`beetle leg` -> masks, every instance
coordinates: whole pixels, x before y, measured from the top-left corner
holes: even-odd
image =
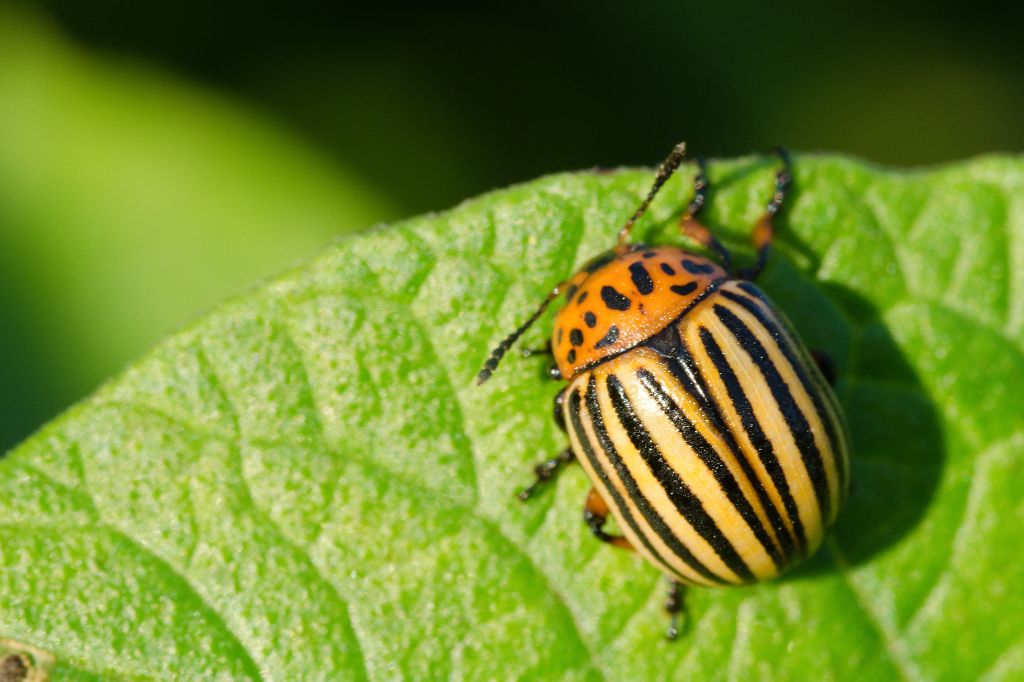
[[[819,370],[830,386],[835,386],[837,378],[834,362],[828,354],[820,350],[812,349],[810,353]]]
[[[560,370],[555,362],[553,362],[549,365],[548,372],[548,377],[553,380],[557,381],[561,381],[563,378]]]
[[[684,592],[684,585],[678,581],[669,578],[669,589],[667,598],[665,604],[665,609],[670,618],[670,623],[666,635],[666,639],[673,640],[677,637],[680,631],[679,626],[681,614],[685,615]]]
[[[553,478],[564,464],[575,461],[575,456],[570,448],[566,448],[556,456],[550,459],[538,463],[534,468],[536,479],[533,483],[519,492],[516,496],[522,501],[527,501],[543,483]]]
[[[542,347],[534,348],[525,348],[521,350],[521,357],[528,358],[537,355],[542,355],[553,356],[553,353],[551,341],[549,339]],[[563,379],[556,362],[551,362],[546,373],[550,379],[557,381]]]
[[[565,416],[564,418],[563,407],[565,395],[567,388],[559,392],[555,397],[553,403],[553,416],[556,423],[562,431],[566,431]]]
[[[706,172],[706,160],[702,157],[697,157],[698,173],[693,177],[694,195],[686,211],[680,219],[678,226],[681,233],[697,242],[706,249],[712,250],[719,255],[722,267],[728,272],[731,268],[731,255],[724,245],[713,235],[709,229],[697,221],[697,217],[706,202],[707,192],[710,185]]]
[[[521,355],[526,358],[530,357],[533,355],[546,355],[550,356],[553,354],[551,342],[549,339],[544,345],[538,348],[523,348],[521,351]]]
[[[767,204],[765,212],[755,225],[752,231],[752,240],[757,253],[757,261],[755,265],[742,273],[742,279],[755,280],[766,265],[771,246],[773,235],[773,220],[781,209],[786,197],[786,191],[792,180],[790,156],[783,147],[778,147],[773,150],[781,159],[783,166],[776,174],[775,189],[771,199]]]
[[[583,516],[585,522],[597,538],[602,541],[624,549],[633,550],[632,546],[625,537],[609,534],[602,530],[610,511],[607,505],[595,488],[591,488],[586,501]]]

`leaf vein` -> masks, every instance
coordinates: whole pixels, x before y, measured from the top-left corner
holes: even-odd
[[[135,552],[148,557],[164,571],[187,589],[209,615],[223,630],[229,638],[230,644],[237,648],[240,655],[240,660],[249,675],[250,679],[259,680],[261,668],[252,657],[247,647],[243,645],[241,637],[230,628],[223,615],[203,596],[202,591],[186,577],[184,573],[176,569],[171,563],[160,556],[154,551],[135,540],[126,532],[106,522],[102,522],[101,527],[114,535],[133,548]]]

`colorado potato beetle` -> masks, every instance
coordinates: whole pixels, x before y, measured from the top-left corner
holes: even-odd
[[[649,246],[629,243],[630,231],[683,160],[685,147],[680,143],[660,166],[649,193],[619,233],[617,245],[556,286],[526,322],[496,346],[477,377],[480,384],[489,378],[506,352],[560,294],[565,302],[555,317],[549,349],[554,357],[552,376],[569,382],[555,398],[555,417],[569,436],[569,448],[535,467],[537,481],[519,494],[525,500],[566,462],[579,461],[593,484],[584,509],[584,520],[598,539],[639,553],[669,578],[670,639],[677,634],[682,585],[724,586],[771,579],[818,549],[849,491],[849,448],[843,416],[823,370],[776,307],[754,283],[770,253],[774,219],[782,207],[791,178],[789,155],[779,149],[782,167],[776,174],[775,192],[751,233],[758,258],[753,268],[733,270],[731,254],[698,219],[709,185],[702,160],[694,182],[694,198],[678,223],[681,232],[717,256],[716,260],[670,246]],[[623,535],[612,535],[603,529],[609,513]]]

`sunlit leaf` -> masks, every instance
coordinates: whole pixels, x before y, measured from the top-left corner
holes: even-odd
[[[1024,675],[1024,572],[1016,558],[1024,539],[1024,420],[1018,395],[1024,379],[1024,161],[996,156],[929,172],[897,173],[834,157],[797,156],[795,188],[762,286],[791,317],[809,345],[831,353],[839,369],[838,391],[852,430],[854,491],[834,534],[814,560],[779,581],[742,588],[689,591],[687,629],[676,643],[663,642],[663,579],[638,558],[593,541],[579,517],[587,482],[572,468],[528,506],[514,501],[513,492],[531,479],[529,465],[564,446],[549,414],[557,385],[543,379],[543,360],[510,356],[491,382],[479,388],[472,381],[488,351],[564,275],[609,244],[651,179],[649,171],[554,176],[472,200],[448,212],[414,219],[340,243],[310,263],[232,301],[163,343],[119,377],[18,448],[0,466],[0,635],[50,650],[68,676],[182,678],[371,679],[1014,679]],[[770,159],[713,162],[709,222],[744,258],[747,232],[773,188]],[[637,230],[647,242],[678,242],[673,221],[689,197],[689,179],[676,177]],[[547,332],[543,322],[525,340],[536,346]]]

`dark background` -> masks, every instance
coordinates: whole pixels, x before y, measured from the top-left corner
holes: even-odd
[[[143,3],[48,0],[30,5],[30,11],[87,58],[134,64],[229,99],[350,170],[380,199],[373,219],[388,219],[444,208],[477,193],[551,172],[597,166],[652,165],[683,138],[697,155],[728,156],[763,151],[780,142],[800,151],[836,151],[895,166],[931,164],[991,151],[1019,151],[1024,145],[1024,50],[1020,48],[1024,9],[993,4],[797,3],[669,3],[521,2],[504,11],[473,5],[423,3],[415,9],[391,4],[325,7],[319,3],[289,2],[271,9],[240,2],[205,3],[158,0]],[[75,375],[53,370],[58,355],[76,348],[72,331],[56,346],[38,349],[41,326],[32,321],[62,299],[63,291],[21,292],[21,304],[0,308],[0,338],[7,346],[0,372],[0,450],[12,445],[188,318],[180,310],[197,311],[246,284],[236,278],[189,299],[121,348],[114,327],[104,345],[115,350],[98,359],[81,356]],[[280,270],[297,255],[282,252],[280,261],[260,260],[247,278]],[[0,238],[25,227],[19,217],[3,219],[0,205]],[[2,241],[11,262],[21,262],[10,242]]]
[[[722,156],[746,154],[781,142],[800,150],[839,150],[885,164],[914,165],[939,162],[992,150],[1016,150],[1024,146],[1024,54],[1021,44],[1024,5],[972,3],[816,2],[519,2],[503,12],[476,4],[421,3],[416,10],[381,2],[375,7],[289,2],[272,9],[241,2],[187,3],[165,0],[143,3],[52,0],[43,3],[74,38],[86,45],[127,53],[232,93],[265,110],[354,165],[409,212],[442,208],[481,191],[551,172],[597,165],[654,164],[680,138],[700,153]]]

